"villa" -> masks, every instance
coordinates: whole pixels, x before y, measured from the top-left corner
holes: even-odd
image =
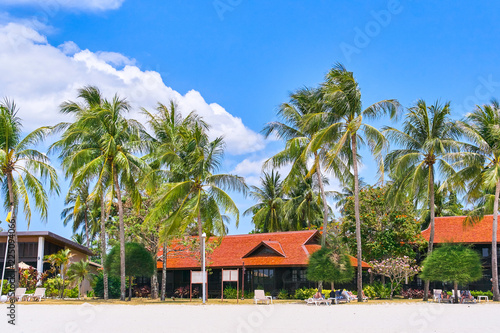
[[[315,283],[307,280],[306,275],[309,255],[321,248],[320,243],[321,233],[315,230],[283,232],[226,236],[220,239],[213,237],[206,243],[221,242],[213,248],[213,252],[207,254],[207,265],[212,273],[208,275],[208,294],[212,297],[220,297],[221,291],[221,278],[222,270],[239,270],[240,289],[244,286],[245,291],[251,291],[260,287],[269,292],[276,293],[281,289],[286,289],[290,292],[302,287],[314,287]],[[190,286],[190,271],[200,271],[199,251],[190,251],[184,240],[175,240],[167,249],[167,294],[171,295],[176,288]],[[159,279],[161,284],[162,259],[163,253],[160,249],[157,265]],[[351,257],[351,265],[357,267],[357,258]],[[370,266],[363,261],[362,266],[363,270],[367,270]],[[199,285],[193,285],[193,289],[202,287]],[[232,285],[236,289],[236,283]]]

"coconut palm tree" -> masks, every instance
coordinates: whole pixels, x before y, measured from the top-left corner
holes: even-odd
[[[65,205],[71,205],[61,211],[61,218],[65,227],[72,221],[72,229],[74,233],[83,225],[85,234],[86,246],[90,247],[90,240],[89,225],[92,221],[90,202],[89,183],[83,183],[81,187],[75,188],[68,193],[65,200]]]
[[[280,178],[280,174],[276,171],[272,170],[270,174],[265,172],[261,178],[261,187],[251,186],[250,196],[257,200],[257,204],[247,209],[244,213],[244,215],[253,214],[252,221],[254,223],[256,232],[273,232],[285,230],[285,208],[284,208],[286,200],[284,196],[283,183]]]
[[[289,191],[292,185],[291,183],[306,167],[309,158],[312,158],[313,162],[311,167],[308,171],[307,176],[315,174],[321,196],[323,208],[323,229],[326,230],[328,219],[329,209],[326,198],[323,173],[324,169],[323,165],[325,161],[325,154],[330,142],[325,142],[311,150],[309,146],[313,135],[326,125],[319,116],[316,121],[305,122],[306,117],[313,114],[323,114],[326,110],[325,105],[322,101],[319,89],[302,88],[298,90],[290,95],[290,101],[281,105],[278,111],[278,115],[283,122],[276,121],[267,124],[263,131],[265,136],[268,137],[273,134],[279,138],[286,141],[285,149],[268,160],[265,165],[272,165],[273,168],[278,168],[288,164],[292,165],[291,171],[284,181],[285,192]],[[328,166],[328,171],[333,172],[339,179],[346,175],[346,166],[337,155]],[[325,245],[326,233],[322,234],[322,245]]]
[[[480,220],[485,213],[493,213],[492,236],[492,253],[491,260],[493,291],[493,301],[500,301],[500,294],[498,284],[497,234],[498,226],[498,205],[500,194],[500,103],[493,99],[490,105],[476,106],[474,111],[466,115],[465,120],[457,123],[459,127],[473,145],[467,147],[465,156],[457,157],[455,166],[464,167],[457,174],[456,178],[467,183],[467,201],[479,204],[476,210],[472,212],[471,217],[472,222]]]
[[[19,203],[22,203],[24,214],[29,227],[33,203],[42,220],[46,222],[48,215],[48,195],[43,183],[49,182],[49,192],[59,193],[58,177],[55,170],[50,164],[49,157],[33,148],[41,143],[50,130],[48,127],[41,127],[28,134],[23,139],[21,120],[17,115],[17,105],[12,101],[5,99],[0,105],[0,180],[2,193],[5,199],[5,208],[12,213],[12,219],[16,219]],[[15,286],[18,287],[19,283],[18,265],[19,261],[19,256],[16,224],[14,223],[15,269]]]
[[[461,144],[457,141],[460,133],[454,122],[450,120],[450,103],[441,104],[437,102],[429,107],[424,100],[419,100],[415,105],[409,109],[404,122],[402,131],[391,127],[385,127],[384,132],[387,138],[399,147],[392,151],[386,156],[384,164],[388,167],[393,182],[387,193],[388,197],[393,199],[395,204],[408,197],[415,198],[416,203],[424,207],[429,207],[430,223],[430,236],[428,248],[428,254],[432,253],[434,241],[435,205],[435,184],[438,171],[445,180],[451,177],[455,172],[453,168],[447,161],[454,155],[450,155],[460,151]],[[424,288],[424,299],[427,300],[428,295],[429,281],[426,281]]]
[[[60,147],[80,148],[84,145],[85,151],[71,150],[63,161],[68,171],[72,173],[72,190],[91,180],[96,184],[93,191],[96,198],[103,198],[106,188],[110,189],[118,207],[120,252],[121,256],[121,300],[125,300],[126,283],[125,272],[125,243],[123,213],[122,190],[126,190],[138,210],[140,206],[141,198],[137,185],[139,174],[149,167],[145,162],[133,154],[146,150],[149,137],[141,124],[134,120],[125,119],[124,114],[130,110],[130,106],[126,100],[115,95],[112,100],[103,99],[97,87],[87,87],[79,90],[79,96],[86,103],[82,106],[74,102],[67,102],[62,105],[61,111],[65,113],[73,113],[76,117],[76,121],[71,125],[67,125]]]
[[[78,288],[78,297],[80,300],[81,294],[81,290],[82,284],[85,279],[89,280],[89,281],[93,279],[94,274],[91,273],[89,261],[81,259],[80,261],[72,263],[69,267],[67,271],[68,277],[69,279],[77,282]]]
[[[357,252],[358,267],[357,274],[357,284],[358,294],[362,294],[362,269],[361,265],[362,255],[359,208],[359,177],[358,166],[359,160],[358,147],[366,142],[376,156],[385,148],[385,138],[376,128],[366,123],[366,119],[375,119],[387,113],[392,117],[396,115],[400,104],[395,100],[383,100],[373,104],[363,110],[361,99],[361,92],[352,72],[348,72],[343,65],[338,64],[326,74],[326,79],[321,88],[322,99],[327,111],[307,116],[306,124],[324,123],[321,128],[313,137],[308,147],[308,151],[315,151],[322,146],[328,146],[328,151],[325,156],[326,166],[331,168],[337,165],[338,157],[351,166],[354,179],[355,214],[356,226]]]

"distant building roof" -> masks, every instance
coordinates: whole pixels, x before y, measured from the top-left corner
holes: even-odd
[[[493,215],[486,215],[481,221],[474,224],[465,224],[465,216],[441,217],[435,217],[435,230],[434,243],[438,244],[441,243],[466,243],[491,244],[492,240],[492,227]],[[430,234],[430,226],[422,232],[422,236],[427,240],[429,240]],[[497,239],[500,240],[500,229],[497,233]]]
[[[75,242],[53,233],[49,231],[18,231],[17,233],[19,242],[22,242],[22,237],[43,237],[48,240],[55,244],[77,250],[85,254],[89,255],[93,255],[92,251],[86,247]],[[8,232],[0,232],[0,238],[8,236]]]
[[[211,268],[220,268],[241,267],[244,262],[246,268],[267,267],[307,267],[309,255],[321,248],[319,244],[320,232],[313,230],[269,233],[224,236],[219,244],[207,258],[207,262]],[[167,269],[199,269],[200,266],[195,253],[191,252],[181,240],[176,240],[168,247],[167,264]],[[218,237],[211,237],[207,242],[218,242]],[[357,263],[356,258],[351,257],[351,264],[356,267]],[[160,259],[157,263],[157,268],[162,268],[162,262]],[[370,267],[367,263],[363,262],[361,267],[366,268]],[[164,254],[161,248],[158,258]]]

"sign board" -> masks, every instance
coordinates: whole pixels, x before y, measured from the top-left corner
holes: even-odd
[[[203,284],[203,272],[201,271],[191,271],[191,284]],[[205,271],[205,280],[206,284],[208,282],[208,278],[207,271]]]
[[[238,282],[238,270],[223,270],[223,276],[222,278],[224,282]]]

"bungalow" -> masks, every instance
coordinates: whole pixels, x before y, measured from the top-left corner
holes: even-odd
[[[468,288],[474,290],[491,290],[491,284],[490,280],[491,276],[491,257],[492,227],[493,215],[487,215],[480,221],[474,224],[465,224],[465,216],[436,217],[435,222],[434,244],[438,246],[445,243],[459,243],[471,246],[471,248],[477,251],[482,256],[483,269],[483,278],[476,282],[469,284]],[[430,233],[430,227],[422,231],[422,236],[429,241]],[[497,233],[497,245],[500,241],[500,230]],[[500,254],[500,250],[496,252]]]
[[[47,231],[19,231],[18,236],[19,261],[36,268],[37,272],[44,272],[50,269],[50,264],[46,263],[43,259],[45,255],[53,254],[62,249],[69,249],[74,256],[69,260],[76,262],[87,258],[93,254],[88,248],[51,232]],[[3,269],[4,260],[4,256],[6,249],[8,234],[7,232],[0,232],[0,270]],[[82,288],[82,294],[91,289],[90,281],[84,281]],[[6,269],[6,277],[14,273],[12,269]],[[99,264],[91,263],[94,271],[101,266]]]
[[[219,240],[216,236],[207,240],[207,249],[214,248],[207,251],[207,266],[210,270],[208,277],[208,293],[210,297],[219,297],[221,292],[222,270],[239,270],[240,289],[244,286],[245,291],[252,291],[258,287],[277,295],[280,289],[286,289],[291,292],[302,287],[314,287],[314,283],[307,280],[306,273],[309,255],[321,248],[320,243],[320,232],[315,230],[308,230],[304,231],[283,232],[226,236]],[[167,271],[167,293],[170,297],[178,287],[190,287],[190,271],[200,271],[200,255],[195,248],[189,250],[189,239],[183,240],[177,240],[168,246],[166,263]],[[161,276],[163,251],[159,250],[157,266],[159,279],[161,284]],[[351,256],[351,265],[357,267],[357,260]],[[363,262],[362,267],[366,270],[370,267],[367,263]]]

